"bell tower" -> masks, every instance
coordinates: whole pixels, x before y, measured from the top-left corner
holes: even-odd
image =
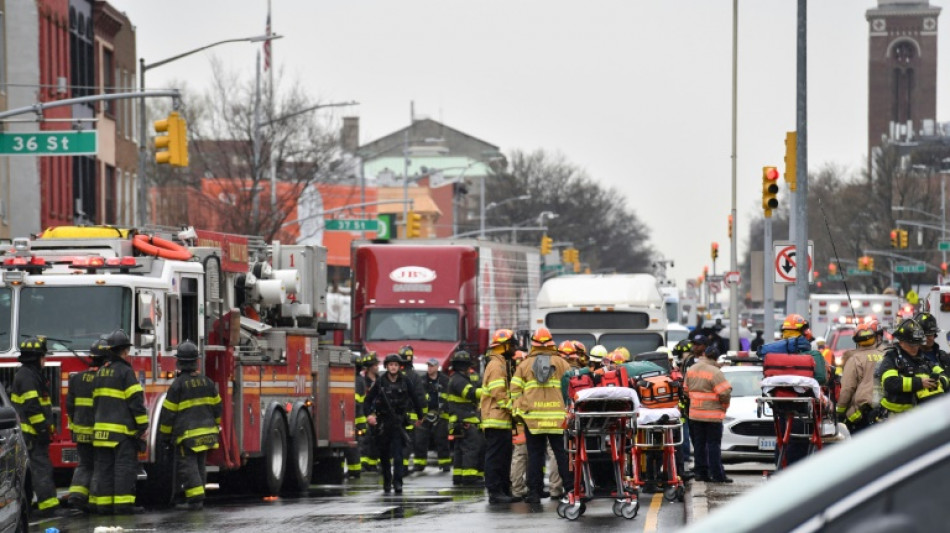
[[[918,136],[928,120],[931,128],[936,120],[937,72],[937,19],[942,8],[929,5],[929,0],[878,0],[878,6],[867,10],[866,16],[869,26],[868,154],[870,160],[873,147],[881,146],[882,134],[905,139]]]

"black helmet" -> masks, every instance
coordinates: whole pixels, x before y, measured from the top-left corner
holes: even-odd
[[[714,344],[707,346],[704,352],[704,356],[711,359],[717,359],[721,354],[719,348]]]
[[[934,335],[941,331],[937,324],[936,318],[931,314],[926,312],[922,312],[917,314],[914,318],[922,328],[925,335]]]
[[[403,364],[408,364],[412,362],[414,354],[413,346],[407,345],[399,349],[398,354],[403,360]]]
[[[374,351],[367,351],[361,358],[360,362],[362,366],[367,368],[372,367],[378,366],[379,362],[377,353]]]
[[[20,353],[19,358],[21,361],[37,359],[44,356],[48,353],[46,338],[45,336],[38,335],[36,336],[32,336],[21,342],[19,346]]]
[[[96,341],[94,341],[90,347],[90,354],[94,357],[107,357],[109,348],[107,336],[104,335],[99,337]]]
[[[683,339],[676,344],[671,350],[671,354],[681,356],[685,354],[690,353],[692,349],[692,343],[687,339]]]
[[[461,350],[453,354],[450,360],[452,364],[467,365],[472,365],[472,360],[471,355],[467,351]]]
[[[392,353],[393,354],[388,354],[384,360],[384,365],[387,365],[392,362],[396,362],[400,364],[404,364],[404,360],[398,354]]]
[[[180,361],[196,361],[200,356],[198,348],[193,342],[187,340],[179,345],[175,355]]]
[[[893,333],[893,336],[899,341],[911,344],[923,344],[924,340],[924,330],[914,319],[906,319],[900,323]]]
[[[107,338],[108,349],[117,354],[122,349],[131,346],[132,344],[127,334],[122,329],[118,329],[111,332]]]

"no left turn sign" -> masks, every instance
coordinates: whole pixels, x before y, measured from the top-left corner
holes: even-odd
[[[774,257],[775,283],[794,283],[797,278],[799,259],[797,254],[795,245],[789,241],[774,241]],[[813,262],[814,246],[812,241],[808,241],[808,246],[807,269],[809,282],[813,282]]]

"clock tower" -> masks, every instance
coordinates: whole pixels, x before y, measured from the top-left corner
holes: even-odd
[[[882,135],[890,135],[895,124],[894,137],[918,136],[925,120],[936,121],[937,71],[937,19],[942,8],[929,5],[929,0],[878,0],[878,6],[867,10],[866,15],[869,27],[868,159],[874,147],[881,145]]]

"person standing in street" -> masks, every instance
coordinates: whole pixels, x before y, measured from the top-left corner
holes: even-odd
[[[877,419],[880,398],[874,398],[876,367],[883,358],[883,353],[876,345],[876,335],[873,329],[866,324],[860,324],[852,338],[858,348],[849,351],[841,376],[841,388],[837,400],[836,410],[839,420],[843,420],[849,431],[853,434],[867,427]]]
[[[363,405],[365,398],[366,391],[364,387],[365,385],[361,372],[363,359],[363,355],[354,355],[354,427],[357,437],[365,433],[367,428],[366,417]],[[343,453],[344,457],[347,477],[355,479],[361,478],[362,464],[359,446],[345,448]]]
[[[439,370],[439,362],[435,359],[430,359],[427,363],[427,373],[422,379],[425,392],[428,410],[423,420],[415,429],[414,471],[419,472],[424,471],[427,465],[428,449],[435,447],[437,454],[438,468],[447,473],[451,468],[451,452],[448,437],[448,424],[449,414],[443,409],[442,400],[442,393],[448,389],[449,377]]]
[[[513,420],[513,427],[514,431],[512,439],[512,443],[513,449],[510,470],[510,479],[511,495],[519,499],[523,499],[527,494],[527,487],[525,477],[527,465],[527,448],[526,444],[524,424],[518,420]],[[527,353],[521,350],[516,350],[512,359],[512,366],[516,369],[519,364],[526,359]]]
[[[94,421],[93,400],[93,384],[97,371],[105,362],[107,355],[107,342],[104,336],[91,345],[89,366],[87,370],[69,375],[66,405],[67,417],[72,438],[77,447],[78,462],[73,474],[67,502],[70,508],[88,512],[89,489],[93,473],[94,461],[93,432]]]
[[[358,444],[361,462],[361,472],[374,473],[378,472],[379,454],[374,435],[367,423],[362,433],[357,430]],[[363,397],[363,416],[365,419],[368,414],[365,403],[366,395],[378,379],[379,361],[376,352],[368,351],[362,357],[363,374],[357,382],[360,386],[356,389]]]
[[[402,370],[405,376],[418,396],[418,400],[423,406],[422,414],[418,414],[414,412],[410,411],[408,421],[405,427],[409,439],[403,451],[403,477],[408,476],[410,472],[410,468],[411,456],[414,450],[414,436],[415,430],[424,416],[427,412],[428,408],[425,397],[425,390],[421,378],[414,368],[413,360],[414,358],[414,348],[410,345],[405,345],[397,352],[402,360]]]
[[[173,446],[175,459],[175,470],[178,484],[183,490],[184,502],[175,506],[180,510],[202,510],[205,496],[204,487],[206,480],[206,458],[208,450],[218,448],[222,409],[221,400],[214,382],[199,371],[198,362],[201,355],[196,345],[190,341],[184,341],[176,351],[178,375],[167,392],[162,408],[159,424],[159,431],[163,440]]]
[[[558,355],[552,335],[548,329],[542,327],[535,331],[531,338],[531,350],[526,360],[519,364],[511,381],[512,415],[524,421],[528,454],[527,483],[529,492],[525,500],[528,504],[539,504],[543,491],[543,470],[546,454],[546,447],[550,443],[561,479],[571,479],[563,438],[566,410],[561,388],[561,378],[570,368],[569,362]]]
[[[402,371],[403,360],[397,353],[386,355],[384,362],[387,371],[383,376],[379,377],[367,394],[364,405],[367,415],[367,423],[373,430],[380,456],[380,466],[382,470],[384,491],[387,494],[394,490],[396,494],[401,494],[403,489],[403,478],[402,457],[403,451],[410,441],[404,426],[408,423],[410,408],[417,414],[417,418],[422,416],[424,406],[417,392]]]
[[[485,482],[490,504],[506,504],[520,500],[511,495],[510,478],[513,449],[512,444],[512,420],[510,410],[510,394],[509,390],[512,371],[511,357],[514,353],[514,332],[509,329],[499,329],[493,333],[487,356],[488,360],[483,374],[484,392],[480,400],[481,424],[485,437]]]
[[[483,486],[485,447],[484,435],[479,428],[479,410],[480,388],[469,379],[469,370],[472,365],[472,358],[468,352],[461,350],[452,355],[451,362],[453,372],[449,379],[449,385],[444,397],[446,408],[449,414],[449,430],[454,442],[453,471],[453,484],[472,487]]]
[[[704,353],[687,371],[685,387],[690,401],[689,413],[690,425],[694,445],[695,463],[694,471],[698,480],[716,483],[732,483],[733,479],[726,477],[721,456],[721,443],[723,428],[723,420],[730,403],[732,387],[716,364],[719,353],[714,345],[708,347]]]
[[[921,353],[921,347],[925,340],[924,330],[914,319],[904,319],[892,333],[898,344],[885,351],[880,365],[877,370],[883,389],[884,396],[880,405],[892,415],[903,413],[919,404],[929,401],[938,396],[944,394],[947,383],[947,378],[942,367],[931,363]]]
[[[20,421],[20,426],[28,452],[33,491],[36,495],[37,509],[30,516],[42,518],[65,515],[59,504],[53,477],[53,468],[49,453],[51,438],[55,431],[55,423],[53,418],[50,385],[48,378],[43,373],[44,360],[47,353],[47,339],[43,336],[35,336],[22,341],[19,346],[20,352],[18,358],[21,364],[15,375],[10,392],[11,401]]]
[[[144,389],[137,379],[130,363],[131,340],[123,330],[117,329],[107,337],[108,359],[98,371],[94,380],[93,399],[94,420],[93,443],[95,450],[94,469],[89,503],[101,514],[134,514],[143,512],[142,508],[135,505],[135,488],[138,472],[137,454],[140,447],[144,448],[148,417],[144,401]]]

